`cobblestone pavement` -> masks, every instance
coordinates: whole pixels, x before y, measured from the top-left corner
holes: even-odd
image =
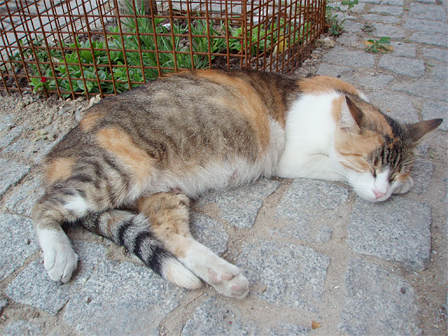
[[[448,31],[446,7],[437,0],[361,0],[345,23],[346,31],[329,50],[318,49],[313,55],[323,58],[317,74],[337,76],[364,90],[372,102],[397,119],[408,122],[443,116],[446,120],[429,143],[419,147],[419,155],[413,172],[415,187],[405,196],[395,196],[381,204],[371,204],[360,199],[344,184],[307,180],[262,180],[252,185],[229,191],[207,195],[193,206],[192,225],[197,239],[240,267],[251,281],[251,294],[242,301],[227,299],[208,288],[190,292],[179,289],[162,280],[121,249],[110,242],[78,228],[68,232],[80,257],[79,270],[72,281],[64,285],[50,281],[44,270],[29,216],[32,205],[38,195],[35,163],[56,143],[48,140],[30,141],[21,136],[29,125],[17,123],[13,113],[5,110],[0,117],[0,312],[0,335],[314,335],[446,335],[447,289],[447,189]],[[364,52],[363,39],[391,36],[394,49],[390,54],[373,54]]]

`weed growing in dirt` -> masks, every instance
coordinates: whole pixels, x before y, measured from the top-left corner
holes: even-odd
[[[325,18],[326,24],[328,28],[328,33],[333,36],[339,36],[344,30],[343,26],[347,18],[347,14],[350,13],[353,7],[358,4],[358,0],[343,0],[339,6],[334,5],[330,4],[326,6],[326,13]],[[337,10],[342,13],[342,17],[340,20],[338,14],[333,11]],[[344,12],[340,6],[347,6],[347,8]]]
[[[376,53],[380,52],[385,53],[391,52],[390,39],[390,37],[382,37],[379,39],[370,39],[364,42],[364,43],[366,47],[363,51],[369,52]]]

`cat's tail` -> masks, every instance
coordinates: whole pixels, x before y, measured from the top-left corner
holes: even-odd
[[[103,236],[126,248],[129,252],[133,253],[147,266],[162,277],[180,287],[188,289],[199,289],[202,285],[201,280],[197,277],[181,263],[168,251],[163,247],[161,242],[154,237],[150,229],[150,224],[147,218],[143,215],[121,210],[112,210],[101,213],[91,214],[85,217],[81,220],[81,224],[90,231]]]

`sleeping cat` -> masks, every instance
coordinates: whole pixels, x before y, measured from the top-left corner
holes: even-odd
[[[406,125],[398,123],[367,102],[365,96],[350,85],[331,77],[317,77],[298,80],[277,74],[252,71],[231,71],[201,70],[168,76],[121,95],[104,100],[91,108],[81,122],[48,154],[43,163],[44,196],[35,204],[32,214],[46,269],[53,280],[67,282],[76,268],[78,258],[61,226],[63,222],[81,221],[85,227],[124,246],[162,277],[181,287],[192,289],[201,287],[202,280],[214,287],[218,292],[229,297],[242,298],[248,294],[249,283],[238,268],[217,256],[209,249],[193,239],[189,230],[189,199],[198,197],[208,190],[226,188],[253,181],[262,176],[276,176],[290,178],[302,177],[348,182],[359,196],[373,202],[384,201],[393,193],[406,193],[413,184],[410,174],[414,148],[424,135],[437,128],[443,120],[437,119]]]

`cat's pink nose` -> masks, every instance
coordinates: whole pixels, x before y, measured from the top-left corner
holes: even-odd
[[[374,193],[376,198],[377,199],[381,198],[386,195],[386,192],[378,191],[377,190],[373,190]]]

